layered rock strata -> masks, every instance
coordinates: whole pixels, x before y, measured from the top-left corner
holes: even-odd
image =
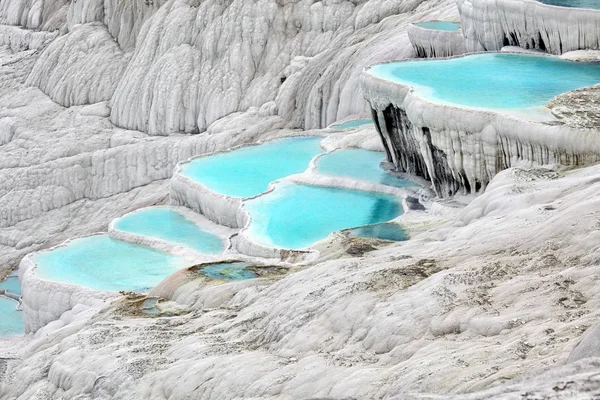
[[[549,5],[533,0],[458,0],[457,3],[461,17],[463,31],[467,39],[467,50],[471,52],[483,50],[488,51],[497,51],[506,46],[517,46],[529,49],[539,49],[557,55],[570,51],[582,49],[600,49],[600,10],[560,7]]]
[[[465,39],[461,31],[450,31],[430,29],[411,24],[407,29],[407,33],[411,43],[416,53],[419,57],[428,58],[445,57],[461,55],[467,52]]]

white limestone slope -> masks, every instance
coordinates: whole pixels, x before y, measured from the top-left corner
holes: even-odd
[[[596,166],[563,174],[541,169],[509,169],[496,176],[483,194],[464,209],[455,221],[431,230],[408,241],[358,258],[348,257],[322,263],[291,274],[270,285],[240,285],[236,291],[196,287],[186,304],[212,304],[215,308],[202,308],[183,316],[164,318],[142,318],[109,310],[91,320],[82,317],[55,332],[45,330],[45,337],[32,337],[18,355],[25,360],[10,360],[2,389],[8,398],[28,399],[44,393],[47,397],[170,398],[282,398],[339,397],[431,398],[421,393],[452,394],[451,398],[504,398],[538,390],[549,398],[568,398],[580,393],[598,393],[599,388],[588,377],[598,365],[588,360],[537,376],[530,371],[564,364],[582,332],[598,319],[599,289],[594,277],[600,272],[597,219],[600,209],[598,196],[600,169]],[[498,385],[523,373],[528,376],[505,385]],[[558,391],[552,389],[570,381],[578,382]],[[463,397],[456,394],[476,391]]]
[[[458,7],[461,15],[462,26],[465,36],[469,39],[467,43],[467,50],[471,52],[483,50],[490,51],[499,51],[502,47],[510,45],[534,49],[540,49],[556,55],[571,51],[583,49],[600,49],[600,10],[560,7],[544,4],[535,0],[457,0]]]

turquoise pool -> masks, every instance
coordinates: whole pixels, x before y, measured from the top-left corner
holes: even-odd
[[[310,160],[322,151],[319,145],[322,138],[308,137],[282,139],[256,146],[245,147],[234,151],[196,159],[191,162],[182,165],[182,174],[206,186],[212,190],[233,197],[245,198],[257,195],[265,191],[270,183],[276,180],[290,175],[304,172],[308,167]]]
[[[413,182],[393,176],[387,173],[380,168],[380,164],[385,158],[384,153],[360,149],[342,149],[319,157],[317,161],[317,172],[324,174],[338,176],[349,177],[374,183],[397,187],[412,187],[417,186]]]
[[[369,225],[356,228],[350,230],[350,236],[352,237],[373,238],[392,241],[403,241],[408,239],[408,236],[402,227],[394,223],[383,223],[381,224]]]
[[[600,82],[600,64],[567,61],[548,56],[525,55],[492,53],[490,54],[479,54],[450,59],[399,62],[376,65],[370,69],[370,73],[385,79],[413,86],[424,97],[433,101],[476,108],[491,109],[518,109],[543,106],[558,94]]]
[[[542,3],[550,5],[566,7],[578,8],[600,9],[600,1],[596,0],[537,0]]]
[[[20,283],[17,276],[13,274],[10,274],[5,280],[0,282],[0,290],[6,290],[11,293],[16,294],[20,296],[21,294],[21,288]]]
[[[203,275],[211,279],[232,281],[237,280],[243,280],[255,278],[258,276],[254,271],[246,268],[252,265],[244,262],[233,262],[229,263],[221,263],[209,265],[204,267],[200,270]]]
[[[97,235],[73,240],[64,246],[34,255],[32,259],[37,265],[37,273],[40,278],[55,281],[78,285],[97,290],[112,291],[129,291],[146,292],[159,283],[170,274],[189,265],[184,259],[156,250],[147,247],[113,239],[105,235]]]
[[[22,335],[24,334],[24,328],[23,315],[22,311],[19,311],[15,308],[19,305],[16,301],[0,296],[0,337],[4,338]]]
[[[183,245],[201,253],[214,254],[221,253],[224,249],[224,243],[219,237],[205,231],[176,211],[168,207],[152,207],[124,216],[116,221],[114,227],[118,230],[144,236],[158,238],[173,243]]]
[[[283,181],[274,191],[258,198],[246,202],[246,209],[252,218],[249,230],[250,235],[260,244],[291,249],[300,249],[305,248],[326,237],[332,232],[348,228],[388,221],[402,214],[402,207],[396,197],[374,193],[334,188],[301,185]]]
[[[429,21],[423,22],[413,24],[422,28],[435,30],[448,31],[458,31],[461,25],[457,22],[437,21]]]
[[[329,126],[329,128],[334,129],[340,129],[340,130],[356,128],[361,126],[373,124],[373,121],[370,119],[355,119],[357,120],[352,120],[346,121],[342,123],[335,123]]]

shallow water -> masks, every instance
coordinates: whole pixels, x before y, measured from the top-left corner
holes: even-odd
[[[600,0],[537,0],[542,3],[550,5],[560,6],[564,7],[579,8],[600,9]]]
[[[567,61],[548,56],[505,54],[480,54],[450,59],[400,62],[376,65],[369,72],[385,79],[414,86],[422,97],[438,102],[487,109],[514,109],[543,106],[558,94],[600,82],[600,64]]]
[[[304,172],[308,167],[310,160],[323,151],[318,144],[323,138],[307,137],[281,139],[256,146],[245,147],[234,151],[196,159],[191,162],[182,165],[182,174],[206,186],[212,190],[229,196],[245,198],[257,195],[265,191],[271,182],[290,175]]]
[[[19,305],[16,301],[0,296],[0,337],[5,338],[24,334],[23,312],[15,309]]]
[[[383,224],[369,225],[350,230],[350,234],[352,237],[373,238],[392,241],[403,241],[408,239],[408,236],[400,225],[393,223],[381,223]]]
[[[116,221],[114,226],[118,230],[144,236],[159,238],[169,242],[179,244],[190,248],[201,253],[214,254],[221,253],[224,249],[224,243],[219,237],[205,231],[178,212],[168,207],[154,207],[146,209],[124,216]]]
[[[460,27],[460,23],[456,22],[438,21],[429,21],[425,22],[415,23],[416,26],[427,29],[446,31],[458,31]]]
[[[37,273],[40,278],[55,281],[74,284],[97,290],[114,291],[129,291],[146,292],[159,283],[170,274],[189,265],[185,260],[161,251],[111,238],[106,235],[97,235],[73,240],[64,246],[34,255],[33,260],[37,265]]]
[[[386,172],[380,168],[380,164],[385,158],[384,153],[380,152],[361,149],[341,149],[319,157],[317,161],[317,172],[323,174],[355,178],[373,183],[382,184],[395,187],[413,187],[417,185],[414,182],[396,177]]]
[[[355,119],[357,120],[352,120],[346,121],[342,123],[337,124],[333,124],[328,128],[337,129],[350,129],[355,128],[366,125],[373,124],[373,121],[370,119]]]
[[[252,265],[244,262],[234,262],[230,263],[219,263],[206,266],[201,269],[201,273],[205,276],[212,279],[233,281],[234,280],[243,280],[255,278],[259,276],[253,271],[246,268]]]
[[[305,248],[326,237],[333,232],[348,228],[388,221],[402,214],[403,210],[397,198],[387,195],[343,189],[302,185],[282,182],[273,192],[246,202],[246,208],[252,218],[249,230],[250,235],[260,244],[291,249],[300,249]]]
[[[20,296],[21,294],[21,286],[17,276],[11,275],[13,276],[8,276],[4,281],[0,282],[0,290],[4,289],[11,293],[16,294]]]

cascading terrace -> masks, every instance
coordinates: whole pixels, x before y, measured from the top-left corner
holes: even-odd
[[[80,303],[97,309],[119,296],[118,292],[148,293],[152,307],[142,307],[144,312],[160,315],[161,303],[156,301],[156,296],[173,295],[179,286],[203,284],[210,281],[231,282],[283,274],[294,264],[315,261],[319,254],[312,246],[333,232],[367,225],[366,236],[377,237],[377,223],[390,221],[403,213],[402,198],[419,191],[419,186],[390,175],[379,168],[383,153],[361,149],[342,149],[325,153],[320,145],[323,137],[294,137],[192,159],[178,166],[172,181],[171,206],[156,206],[135,211],[113,221],[107,233],[77,238],[51,249],[26,256],[20,264],[19,276],[24,288],[23,303],[25,332],[34,332]],[[408,236],[396,234],[403,229],[393,223],[396,235],[382,234],[384,239],[405,240]],[[349,121],[347,130],[362,126],[362,121]],[[345,168],[352,159],[353,168]]]

